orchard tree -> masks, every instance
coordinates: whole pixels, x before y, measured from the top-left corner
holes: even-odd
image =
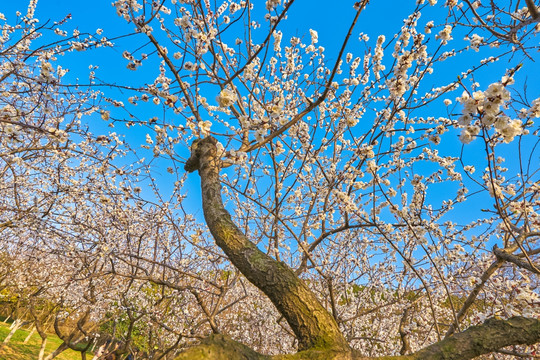
[[[193,141],[185,169],[200,174],[204,218],[211,234],[233,265],[272,302],[292,331],[298,353],[289,358],[345,358],[397,354],[410,358],[470,358],[492,352],[516,355],[530,353],[534,348],[514,347],[539,343],[536,244],[539,235],[537,126],[540,102],[515,84],[516,74],[538,49],[531,43],[537,30],[538,11],[532,1],[511,4],[449,1],[437,7],[436,1],[419,1],[396,34],[362,34],[362,15],[370,11],[367,1],[350,4],[354,15],[337,54],[329,55],[318,43],[318,31],[310,29],[308,39],[287,35],[287,19],[296,2],[267,1],[263,10],[251,2],[115,2],[117,12],[147,37],[161,60],[159,76],[146,88],[147,93],[129,98],[132,104],[149,99],[174,111],[175,116],[163,116],[146,139],[155,156],[179,157],[177,140]],[[181,357],[254,358],[260,356],[226,337],[216,336],[185,352]],[[128,68],[137,70],[147,57],[135,52],[124,52]],[[468,66],[449,77],[436,74],[457,68],[455,60],[464,57]],[[492,74],[484,84],[475,81],[486,70]],[[357,47],[358,38],[365,47],[362,54],[352,53]],[[492,64],[502,60],[510,63],[505,70]],[[483,59],[475,57],[477,51],[492,55]],[[234,215],[223,206],[224,194]]]
[[[69,19],[69,15],[58,22],[39,23],[35,16],[36,1],[31,1],[24,15],[19,13],[15,21],[9,22],[0,14],[2,30],[0,40],[0,213],[1,299],[4,309],[3,315],[13,317],[16,322],[9,336],[2,340],[7,344],[15,331],[23,324],[33,323],[43,341],[38,359],[52,359],[68,348],[79,349],[84,359],[85,349],[80,349],[81,343],[91,345],[102,323],[109,320],[106,316],[107,309],[120,301],[122,293],[130,286],[125,278],[111,276],[109,253],[118,245],[129,241],[130,236],[140,236],[139,231],[149,232],[150,226],[143,228],[136,220],[155,222],[146,217],[139,198],[129,205],[126,200],[136,198],[136,182],[130,181],[129,185],[122,183],[128,173],[135,177],[140,170],[135,163],[123,169],[111,163],[130,151],[118,135],[111,133],[106,135],[93,134],[82,119],[99,112],[100,93],[82,84],[66,82],[64,78],[70,70],[59,65],[58,59],[73,51],[110,46],[110,42],[100,36],[101,29],[91,34],[75,32],[69,36],[62,28]],[[50,354],[45,354],[47,335],[53,330],[64,342]],[[138,248],[139,255],[147,250]],[[90,73],[89,84],[93,81]]]
[[[309,6],[295,1],[238,2],[118,0],[113,4],[118,15],[135,27],[137,41],[121,52],[128,70],[141,74],[130,85],[110,87],[99,114],[116,132],[104,136],[86,136],[84,156],[99,143],[118,142],[116,133],[137,135],[134,124],[148,130],[138,153],[142,171],[125,173],[123,187],[113,186],[114,158],[79,167],[75,160],[64,169],[89,180],[101,191],[111,189],[99,204],[93,197],[71,196],[57,214],[72,214],[71,201],[87,200],[75,214],[92,213],[61,237],[87,240],[80,229],[93,228],[92,244],[106,251],[86,251],[84,258],[104,265],[93,276],[112,275],[166,287],[181,300],[168,311],[181,310],[184,321],[177,328],[156,313],[148,317],[179,339],[192,338],[177,346],[191,345],[179,358],[252,359],[359,359],[381,357],[401,359],[468,359],[490,353],[497,358],[534,357],[540,342],[538,275],[540,189],[538,144],[539,88],[526,85],[526,74],[533,78],[539,15],[535,1],[420,1],[385,10],[365,1],[352,2],[340,16],[351,20],[347,26],[334,25],[343,34],[336,49],[326,50],[315,28],[292,34],[289,24]],[[199,173],[204,221],[212,238],[196,222],[197,210],[190,211],[181,190],[197,193],[183,171]],[[138,183],[144,174],[154,197],[154,208],[140,199]],[[368,16],[386,24],[381,34],[364,25]],[[86,50],[84,42],[67,39],[68,50]],[[393,28],[390,18],[403,11],[403,22]],[[87,182],[74,183],[66,194],[76,194]],[[91,86],[111,85],[117,81],[103,77]],[[135,233],[111,230],[130,224]],[[9,166],[28,164],[7,156]],[[9,209],[23,210],[14,196]],[[189,319],[195,313],[203,319],[204,326]],[[53,178],[34,187],[44,190]],[[196,345],[192,339],[212,334]],[[66,156],[70,147],[52,153]],[[16,181],[5,187],[15,194]],[[119,209],[128,209],[116,224]],[[107,219],[90,227],[94,218]],[[182,306],[190,299],[192,306],[186,311]],[[147,80],[149,68],[157,74]],[[94,171],[105,176],[88,178]],[[81,132],[67,137],[77,140]]]

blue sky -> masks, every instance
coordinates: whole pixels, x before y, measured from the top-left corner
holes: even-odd
[[[297,1],[292,6],[287,20],[280,24],[285,40],[291,36],[309,37],[309,28],[316,29],[319,34],[319,44],[327,48],[326,57],[332,60],[336,57],[343,38],[355,13],[352,6],[355,1],[335,1],[331,5],[326,1]],[[111,38],[133,32],[134,26],[119,18],[110,0],[99,0],[91,3],[80,1],[54,0],[39,0],[35,16],[43,23],[48,20],[59,21],[70,13],[71,19],[64,28],[69,31],[76,27],[80,32],[93,32],[98,28],[103,29],[103,35]],[[156,67],[145,65],[135,73],[126,69],[127,62],[120,57],[125,49],[137,48],[143,38],[139,36],[132,36],[116,41],[117,46],[112,49],[103,49],[81,53],[72,53],[59,60],[67,65],[71,70],[71,80],[77,78],[84,83],[87,77],[89,64],[99,65],[98,76],[106,81],[135,86],[152,81],[157,72]],[[384,33],[388,38],[399,30],[403,23],[403,19],[415,8],[416,1],[372,1],[360,19],[347,50],[352,51],[359,55],[363,53],[364,47],[358,40],[358,33],[363,32],[370,36],[373,44],[378,34]],[[457,71],[436,72],[431,79],[426,82],[428,86],[447,83],[455,78],[459,71],[467,69],[471,64],[489,55],[484,52],[477,54],[469,55],[452,60],[452,69]],[[490,83],[499,80],[508,66],[508,62],[502,62],[487,72],[481,72],[476,79],[484,87]],[[4,13],[8,19],[13,19],[16,10],[26,13],[27,1],[3,1],[0,5],[0,12]],[[423,12],[419,28],[435,14],[444,15],[447,11],[438,5]],[[189,200],[198,205],[198,178],[191,175],[188,185],[191,195]],[[536,64],[528,62],[516,77],[518,83],[537,71]],[[528,91],[532,98],[536,98],[540,92],[540,83],[528,80]],[[156,115],[156,108],[141,107],[139,109],[141,118],[149,118]],[[136,132],[130,131],[131,140],[140,144],[147,131],[142,129]],[[454,153],[462,146],[455,136],[454,141],[448,142],[445,149]],[[445,108],[430,108],[436,117],[444,114]],[[467,150],[467,156],[473,155],[479,144],[471,144]],[[101,124],[96,130],[109,131]],[[512,67],[521,60],[517,58],[513,60]],[[206,96],[212,100],[215,94]],[[457,35],[455,40],[459,43],[460,39]],[[122,100],[126,102],[127,94]],[[122,132],[119,126],[116,131]],[[261,2],[259,8],[264,9]],[[538,59],[538,54],[532,54]]]

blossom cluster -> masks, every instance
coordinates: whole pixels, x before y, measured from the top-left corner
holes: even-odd
[[[511,97],[506,85],[511,83],[512,79],[506,77],[500,82],[492,83],[486,91],[476,91],[471,94],[465,92],[456,100],[463,105],[463,114],[458,118],[458,123],[463,129],[460,136],[460,140],[466,144],[471,142],[480,132],[483,129],[487,131],[493,127],[496,132],[503,140],[506,143],[513,141],[515,137],[523,133],[524,130],[522,121],[518,119],[512,119],[505,114],[506,105]]]

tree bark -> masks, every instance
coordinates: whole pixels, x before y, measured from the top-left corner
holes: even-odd
[[[45,360],[50,360],[55,358],[61,353],[69,348],[66,343],[63,343],[57,347],[54,351],[45,358]]]
[[[39,319],[35,316],[35,330],[37,330],[39,337],[40,335],[41,341],[41,345],[38,360],[43,360],[44,358],[48,335],[47,334]]]
[[[42,338],[41,343],[38,359],[39,360],[43,360],[44,358],[45,351],[47,342],[47,338]]]
[[[495,246],[493,249],[493,253],[497,256],[498,259],[501,259],[514,264],[521,268],[528,270],[533,273],[540,274],[540,271],[537,266],[526,261],[521,260],[520,258],[506,251]]]
[[[208,137],[201,140],[196,140],[191,147],[191,156],[186,163],[185,169],[190,172],[198,170],[201,180],[203,211],[206,222],[218,246],[223,250],[230,260],[242,273],[248,280],[265,293],[287,321],[297,337],[300,350],[312,348],[349,350],[349,346],[341,333],[335,320],[321,304],[304,282],[285,264],[277,261],[261,251],[239,229],[233,222],[230,215],[224,207],[221,196],[221,184],[219,178],[220,165],[221,161],[217,155],[216,140],[212,137]]]
[[[28,334],[24,341],[23,340],[23,344],[26,344],[35,332],[36,331],[36,327],[34,325],[31,330]]]
[[[531,345],[540,341],[540,320],[521,317],[514,317],[507,320],[489,319],[481,325],[473,326],[462,332],[455,334],[416,353],[417,359],[436,360],[471,359],[478,356],[492,352],[507,346],[524,344]]]

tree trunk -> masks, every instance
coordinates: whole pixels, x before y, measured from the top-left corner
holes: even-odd
[[[59,354],[68,349],[68,347],[66,343],[64,342],[52,353],[48,355],[45,359],[45,360],[49,360],[53,359],[59,355]]]
[[[190,172],[198,170],[201,180],[203,211],[206,222],[217,244],[226,254],[230,260],[242,273],[249,281],[266,294],[279,311],[285,318],[298,339],[300,351],[311,348],[349,350],[349,346],[340,331],[337,324],[331,315],[321,304],[313,293],[307,286],[286,264],[275,260],[258,249],[233,222],[230,215],[224,207],[222,202],[219,175],[221,161],[217,155],[216,141],[212,136],[201,140],[196,140],[191,147],[191,158],[186,162],[185,169]]]
[[[0,345],[0,349],[2,347],[10,341],[12,337],[18,329],[24,325],[26,323],[22,320],[19,319],[15,320],[10,328],[11,330],[10,332]]]
[[[38,318],[36,316],[34,325],[37,332],[41,339],[41,345],[38,360],[43,360],[44,358],[45,350],[47,342],[48,335],[47,334],[44,327]]]
[[[26,344],[34,333],[35,333],[36,329],[36,328],[37,327],[33,326],[27,337],[25,339],[23,343],[24,344]]]
[[[42,338],[41,345],[39,353],[38,360],[43,360],[44,358],[45,351],[47,340],[47,338]]]
[[[14,320],[10,326],[10,330],[11,330],[15,327],[19,328],[18,327],[19,323],[23,321],[19,319],[15,319],[17,320]]]
[[[514,317],[507,320],[499,320],[492,318],[485,321],[483,325],[472,326],[463,332],[455,334],[420,351],[415,354],[418,359],[434,360],[451,359],[471,359],[484,354],[509,346],[523,344],[531,345],[540,341],[540,320],[532,319],[521,317]]]

